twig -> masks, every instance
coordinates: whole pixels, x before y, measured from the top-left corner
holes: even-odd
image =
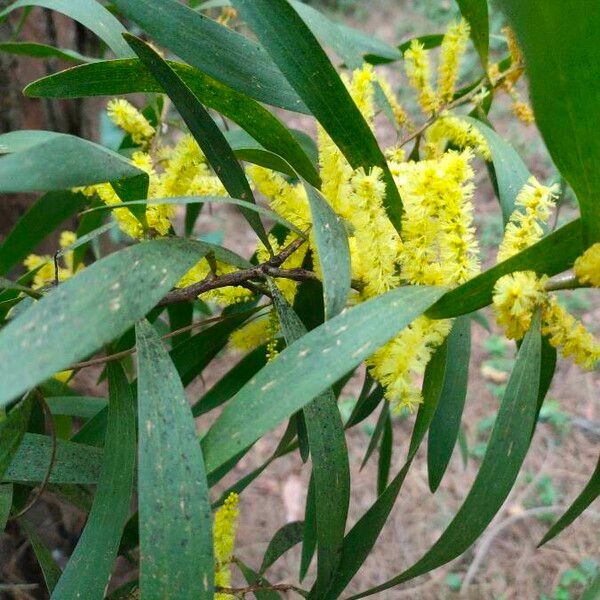
[[[38,502],[46,488],[49,481],[55,463],[57,446],[57,442],[56,431],[54,425],[54,421],[50,409],[41,392],[36,388],[35,390],[36,396],[45,414],[45,419],[49,426],[52,442],[52,446],[50,459],[44,478],[34,496],[28,504],[20,511],[10,517],[14,519],[17,519],[23,516]]]
[[[564,275],[550,280],[546,283],[545,288],[548,291],[571,290],[582,288],[591,287],[587,284],[584,284],[579,281],[575,275]]]
[[[304,596],[306,592],[300,588],[291,584],[274,584],[270,585],[260,584],[253,584],[248,586],[240,588],[234,588],[218,586],[215,586],[215,592],[218,593],[229,594],[233,596],[239,596],[244,597],[248,594],[257,592],[276,591],[294,591],[303,596]]]

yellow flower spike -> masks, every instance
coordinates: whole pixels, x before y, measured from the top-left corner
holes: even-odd
[[[161,177],[161,184],[164,192],[164,196],[169,197],[193,195],[190,191],[190,187],[197,176],[207,176],[211,175],[205,156],[197,143],[191,135],[187,134],[182,137],[171,151],[167,155],[168,158],[164,167],[164,172]]]
[[[547,296],[544,287],[546,278],[541,278],[531,271],[513,273],[500,278],[494,286],[493,299],[493,306],[498,324],[502,327],[508,339],[521,340],[530,327],[533,314],[536,308],[544,304]]]
[[[515,100],[512,105],[512,110],[516,117],[522,122],[526,125],[530,125],[535,123],[535,117],[532,109],[527,103],[520,100]]]
[[[463,18],[457,23],[451,24],[444,36],[441,46],[441,54],[438,72],[438,94],[442,103],[449,103],[453,98],[455,88],[459,73],[460,63],[465,53],[470,32],[470,28],[467,22]]]
[[[382,75],[378,74],[376,78],[384,94],[386,99],[390,106],[396,122],[397,126],[401,128],[405,127],[409,130],[415,129],[408,115],[400,103],[396,95],[393,91],[389,83]]]
[[[513,30],[509,27],[504,27],[501,32],[505,35],[511,60],[511,72],[507,75],[504,84],[504,86],[509,92],[521,76],[523,72],[523,55]]]
[[[154,135],[155,130],[142,113],[125,99],[112,99],[107,106],[107,112],[110,119],[119,127],[131,136],[134,143],[140,145],[147,145]]]
[[[591,370],[600,359],[600,344],[586,328],[583,324],[567,312],[553,296],[544,308],[542,315],[542,333],[549,337],[550,344],[558,349],[563,357],[572,357],[575,363],[586,369]]]
[[[73,370],[66,370],[54,374],[53,378],[58,381],[66,385],[71,378],[73,373]]]
[[[429,53],[418,40],[413,40],[408,50],[404,53],[405,67],[406,73],[410,83],[419,94],[419,103],[421,108],[425,115],[429,116],[436,112],[439,106],[437,96],[432,87],[430,81],[430,68]]]
[[[595,287],[600,287],[600,243],[596,243],[589,248],[575,261],[574,268],[575,273],[581,284],[589,284]]]
[[[264,316],[253,320],[245,324],[231,334],[230,339],[231,346],[237,349],[245,351],[251,351],[264,344],[268,343],[271,335],[271,326],[269,317]]]
[[[535,177],[531,177],[518,194],[515,203],[515,209],[511,216],[506,228],[504,238],[500,246],[497,261],[501,262],[529,247],[541,239],[544,233],[542,226],[547,223],[558,192],[558,186],[545,186],[540,184]]]
[[[350,94],[365,119],[372,127],[375,113],[374,96],[374,83],[377,78],[371,65],[366,62],[361,68],[354,70],[352,80],[349,86]]]
[[[441,156],[445,150],[448,143],[461,149],[471,148],[486,161],[491,161],[491,152],[488,144],[482,133],[474,126],[458,117],[447,114],[443,114],[426,130],[425,139],[424,154],[426,158],[437,158]]]
[[[227,498],[224,503],[215,513],[213,528],[214,555],[215,561],[215,586],[224,587],[231,587],[231,575],[230,564],[233,558],[233,553],[237,528],[237,522],[239,515],[238,505],[239,501],[239,496],[232,491]],[[232,596],[222,593],[216,593],[214,597],[217,600],[229,600]]]
[[[269,337],[266,354],[267,354],[267,359],[270,363],[278,354],[277,344],[278,344],[276,336],[280,329],[280,325],[278,316],[276,310],[272,309],[269,314],[268,321],[269,327],[268,331]]]

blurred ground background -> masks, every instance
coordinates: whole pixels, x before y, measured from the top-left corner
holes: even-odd
[[[551,523],[583,488],[596,464],[600,437],[600,372],[587,373],[561,359],[527,459],[512,494],[481,540],[462,557],[427,576],[372,597],[381,599],[412,598],[419,600],[463,598],[491,600],[575,600],[598,570],[600,561],[600,506],[597,501],[568,530],[539,550],[535,547]],[[491,312],[483,311],[492,325],[492,333],[473,323],[473,350],[470,366],[470,382],[463,423],[468,448],[466,464],[458,447],[439,490],[432,496],[427,485],[426,456],[423,449],[415,461],[387,525],[371,556],[346,592],[356,592],[385,581],[417,560],[434,542],[458,509],[476,475],[515,354],[514,344],[505,341],[494,326]],[[258,567],[271,536],[285,522],[302,520],[309,469],[296,456],[280,459],[243,493],[236,553],[251,566]],[[313,2],[333,16],[396,44],[417,35],[442,32],[449,21],[458,15],[451,0],[331,0]],[[535,126],[525,127],[512,116],[505,97],[495,101],[490,117],[499,132],[514,144],[531,170],[541,181],[554,181],[557,176]],[[374,418],[348,433],[354,492],[349,527],[376,499],[376,456],[359,472],[374,424]],[[84,523],[83,514],[50,501],[38,506],[35,517],[40,533],[64,564]],[[492,263],[502,234],[500,214],[483,165],[478,165],[476,198],[477,228],[486,265]],[[0,581],[36,583],[40,575],[28,545],[14,524],[0,540]],[[201,216],[199,232],[213,235],[235,249],[250,251],[254,242],[235,213],[225,209]],[[600,294],[587,290],[562,294],[571,311],[582,317],[596,334],[600,334]],[[226,486],[265,461],[278,441],[278,432],[261,440],[230,476],[215,489],[215,499]],[[392,475],[403,465],[414,418],[407,417],[394,420],[394,448]],[[211,364],[204,380],[190,387],[190,399],[196,399],[239,358],[229,350]],[[296,582],[301,548],[297,547],[280,559],[267,574],[272,582]],[[349,382],[342,395],[342,411],[351,411],[362,382],[362,373]],[[408,107],[413,102],[398,64],[386,70]],[[289,124],[314,134],[311,120],[284,115]],[[476,73],[477,60],[471,52],[462,71],[465,82]],[[576,212],[573,200],[568,198],[560,211],[559,222],[571,219]],[[395,133],[383,124],[378,133],[384,146],[395,142]],[[492,4],[492,34],[496,36],[504,22]],[[38,590],[23,590],[6,598],[44,598]],[[121,558],[118,568],[118,581],[130,577],[130,566]],[[492,47],[497,57],[503,52],[502,40],[492,37]],[[5,214],[0,220],[5,231],[17,216]],[[84,388],[89,384],[83,379],[78,384]],[[306,580],[314,576],[314,565]]]

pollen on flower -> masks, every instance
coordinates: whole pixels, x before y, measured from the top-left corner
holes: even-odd
[[[444,36],[441,47],[441,54],[438,72],[438,91],[439,97],[442,102],[447,103],[451,101],[453,97],[459,72],[460,62],[465,53],[470,32],[470,28],[467,22],[463,18],[457,23],[451,24]]]
[[[251,351],[269,342],[271,334],[270,320],[268,316],[263,316],[248,322],[231,334],[230,339],[231,346],[237,349],[245,351]]]
[[[589,248],[575,261],[574,268],[575,273],[579,281],[584,284],[589,284],[595,287],[600,287],[600,243],[596,243]]]
[[[151,140],[155,133],[155,130],[142,113],[125,99],[112,99],[107,106],[108,117],[119,127],[127,133],[131,135],[133,142],[138,145],[146,145]]]
[[[511,108],[516,117],[522,122],[526,125],[532,125],[535,121],[535,117],[533,112],[531,108],[527,103],[517,99],[513,103]]]
[[[413,40],[409,48],[404,54],[405,65],[406,73],[410,83],[418,93],[418,98],[421,109],[428,116],[436,112],[439,106],[438,98],[431,85],[430,78],[430,68],[429,53],[418,40]]]
[[[541,278],[531,271],[512,273],[500,278],[495,285],[493,295],[493,305],[497,321],[509,339],[520,340],[530,328],[532,319],[535,309],[543,304],[546,299],[546,293],[544,289],[545,278]]]
[[[498,253],[498,262],[501,262],[529,247],[541,239],[544,233],[543,226],[547,223],[559,188],[555,185],[548,187],[541,184],[532,176],[519,193],[515,202],[515,208],[506,227],[505,234]]]
[[[406,127],[409,131],[415,128],[414,126],[405,110],[402,106],[396,95],[393,91],[388,81],[383,76],[378,74],[376,79],[381,88],[390,107],[395,120],[398,127]]]
[[[233,554],[237,529],[237,523],[239,515],[238,505],[239,501],[239,497],[236,493],[232,492],[227,498],[224,503],[216,512],[214,517],[213,532],[214,555],[215,561],[215,576],[214,580],[215,586],[222,587],[231,587],[231,574],[230,565],[233,559]],[[215,600],[228,600],[231,595],[223,593],[215,593]]]
[[[448,143],[460,149],[471,148],[484,159],[487,161],[491,161],[491,152],[488,144],[485,138],[478,128],[458,117],[444,114],[427,129],[425,139],[424,153],[426,158],[436,158],[442,155],[445,150]]]

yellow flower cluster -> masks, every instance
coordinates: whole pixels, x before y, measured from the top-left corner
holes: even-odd
[[[404,53],[405,67],[406,73],[409,81],[418,93],[418,98],[421,109],[427,115],[431,115],[435,113],[439,107],[439,99],[431,84],[431,69],[430,65],[429,54],[422,44],[417,40],[413,40],[408,50]]]
[[[405,127],[409,130],[413,130],[414,126],[405,110],[402,106],[392,89],[388,81],[382,75],[377,75],[377,81],[380,86],[391,109],[398,127]]]
[[[600,243],[596,243],[589,248],[575,261],[574,268],[575,273],[579,281],[583,284],[588,284],[594,287],[600,287]]]
[[[136,145],[146,146],[155,134],[155,130],[142,113],[125,99],[113,99],[108,103],[107,112],[110,119],[119,127],[129,134]]]
[[[527,183],[518,194],[515,203],[515,209],[506,228],[505,235],[500,247],[497,261],[501,262],[520,252],[540,240],[544,234],[543,225],[547,222],[559,188],[555,185],[548,187],[541,184],[532,176]]]
[[[463,18],[457,23],[451,24],[444,36],[441,47],[441,54],[438,72],[438,93],[441,102],[446,103],[450,102],[453,98],[456,84],[458,78],[460,63],[465,53],[470,32],[470,28],[467,22]]]
[[[213,528],[213,536],[215,567],[215,586],[224,587],[231,587],[231,574],[230,565],[232,561],[239,514],[238,506],[239,498],[237,494],[232,492],[215,514]],[[231,595],[224,593],[216,593],[214,597],[217,600],[228,600]]]
[[[551,345],[558,349],[564,357],[572,357],[575,362],[585,368],[591,369],[600,358],[600,345],[582,323],[569,314],[546,289],[547,278],[530,271],[513,273],[500,278],[494,286],[493,303],[497,321],[509,339],[521,340],[530,327],[535,309],[541,309],[542,333],[547,336]],[[498,261],[505,260],[536,242],[543,236],[543,228],[549,217],[555,190],[541,185],[532,178],[519,193],[516,203],[517,207],[508,224],[500,250]],[[575,267],[583,283],[587,277],[597,275],[600,260],[599,243],[576,260]]]
[[[486,161],[491,161],[491,152],[488,144],[485,138],[476,126],[472,125],[459,117],[453,116],[446,113],[442,115],[427,129],[425,137],[425,144],[423,150],[426,158],[436,158],[442,155],[449,143],[453,146],[460,149],[471,148]]]
[[[32,282],[32,289],[39,289],[52,284],[57,280],[60,282],[67,280],[84,267],[82,265],[74,266],[74,255],[73,251],[67,251],[62,253],[62,266],[58,264],[58,270],[56,273],[53,256],[45,255],[42,256],[34,254],[30,254],[23,263],[29,272],[37,269]],[[76,233],[69,231],[63,231],[60,236],[59,243],[60,247],[64,250],[76,242],[77,238]]]

